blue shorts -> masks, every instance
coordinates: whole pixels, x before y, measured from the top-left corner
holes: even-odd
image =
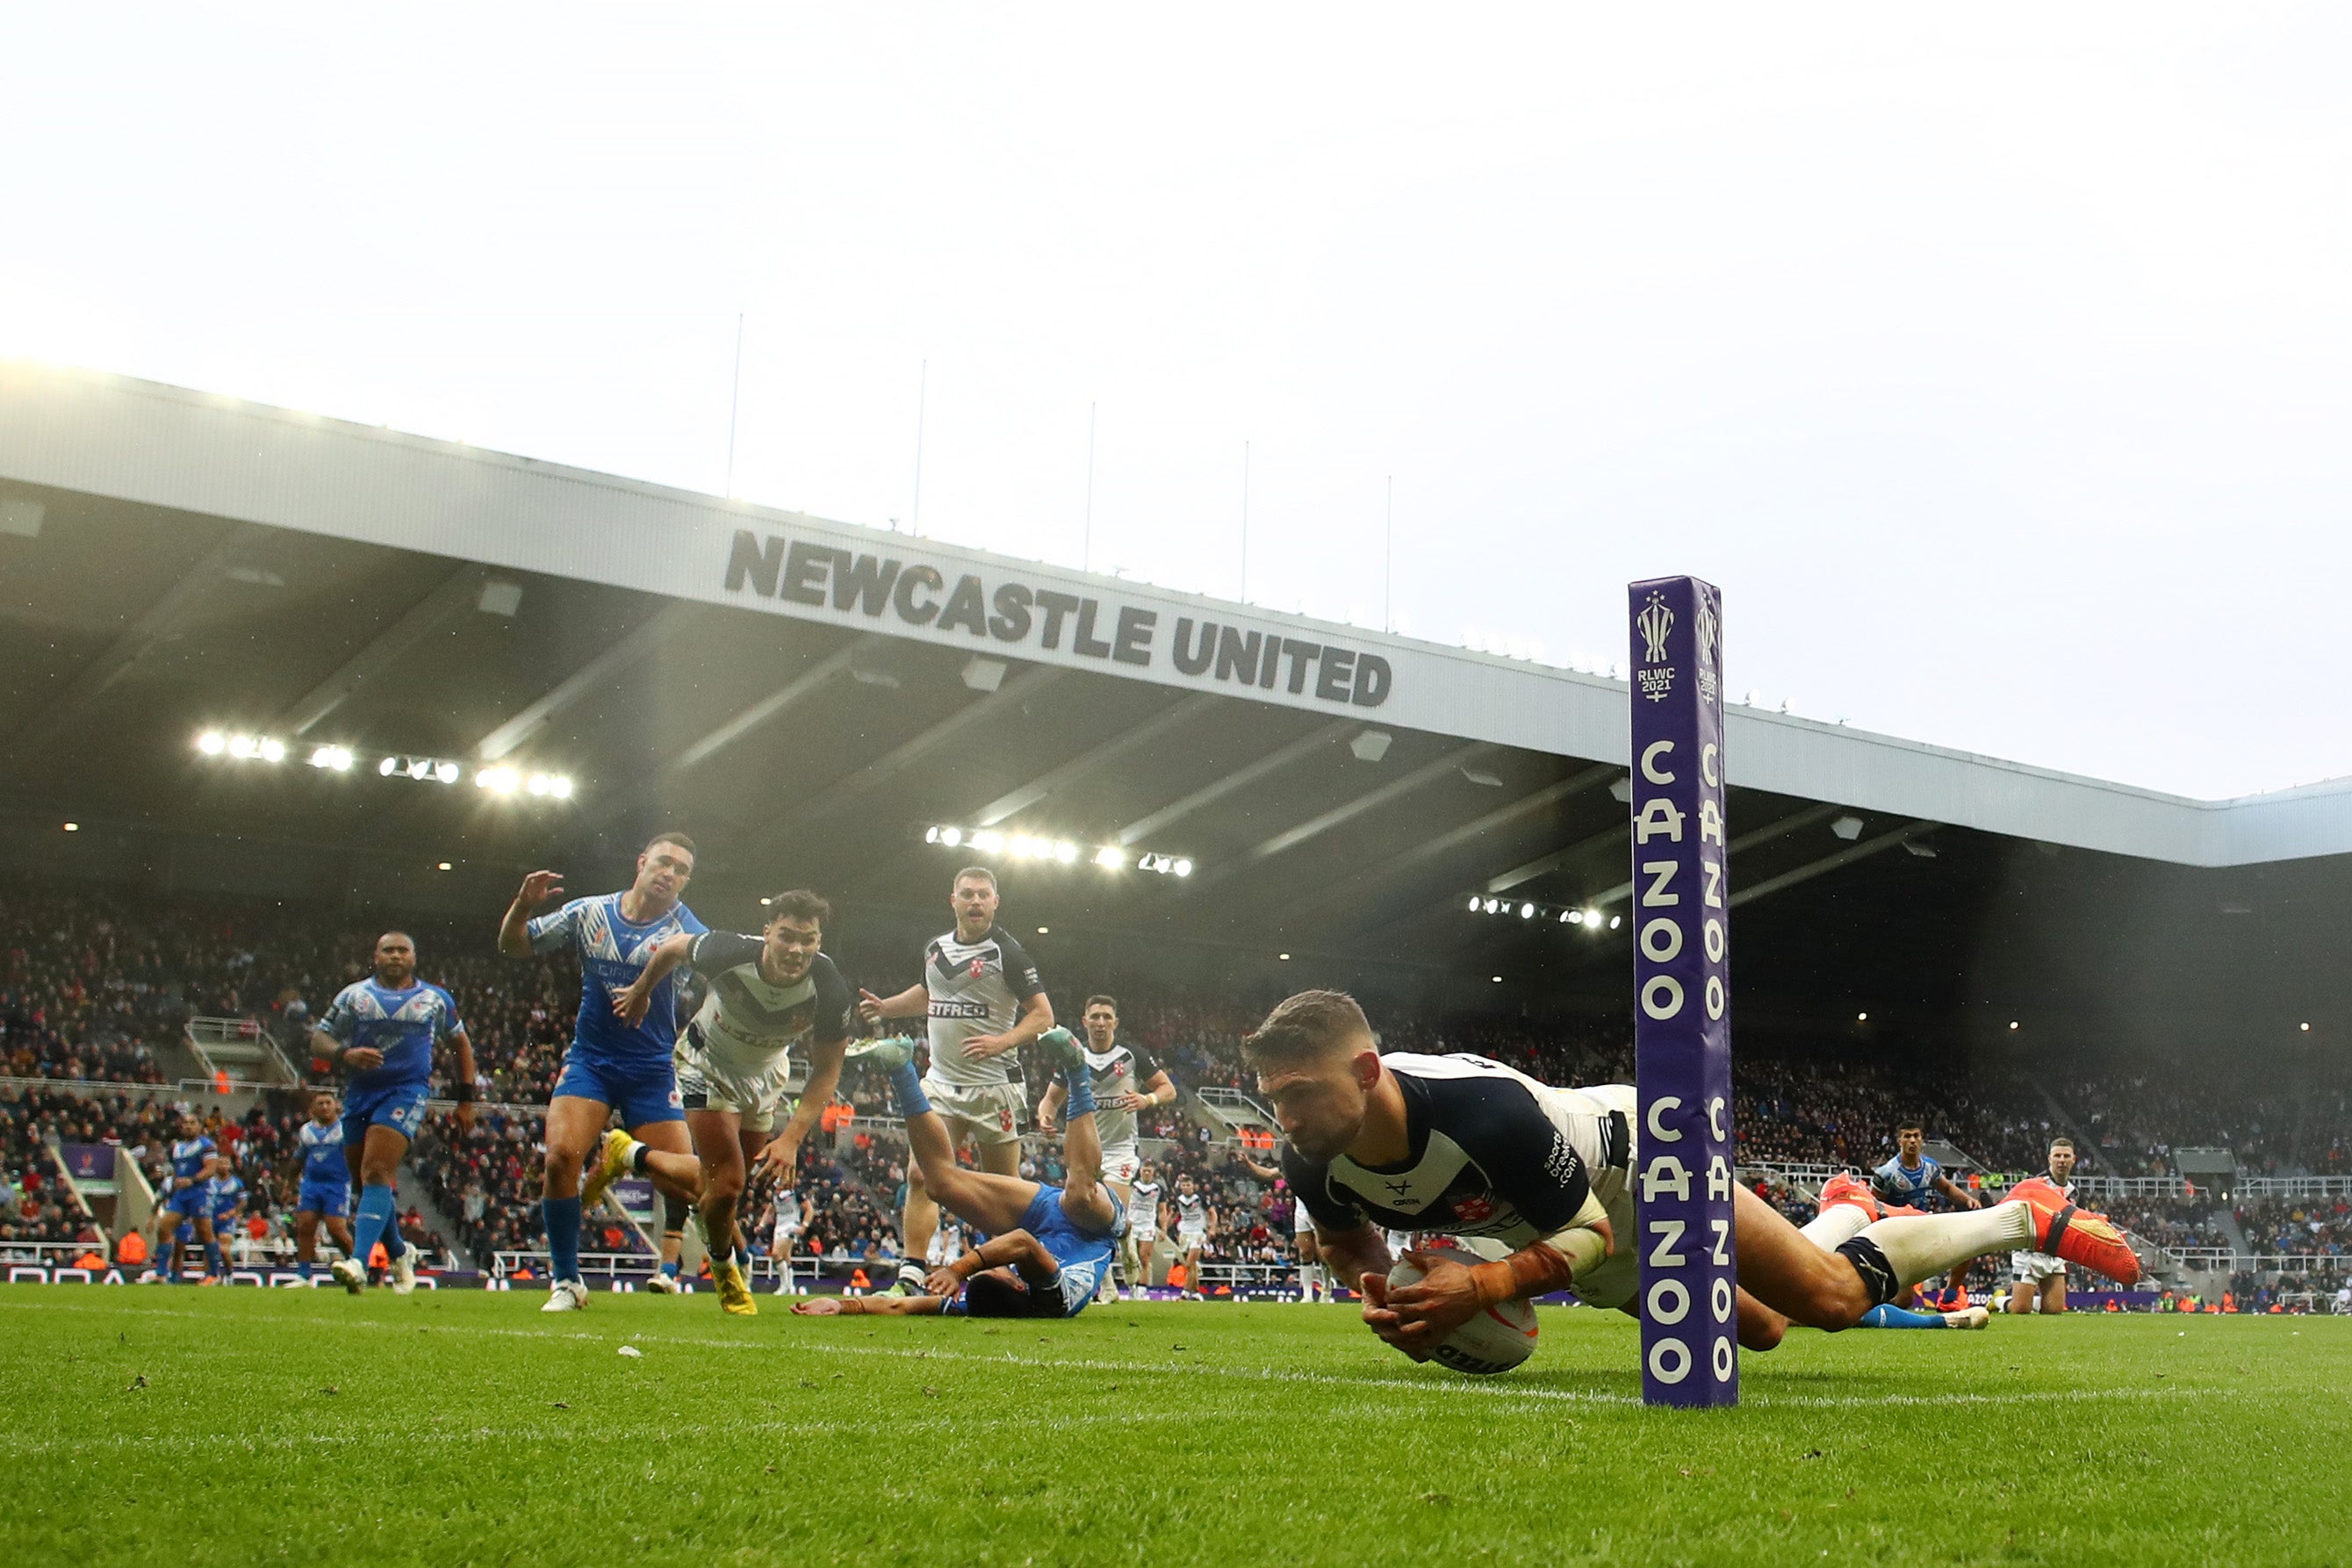
[[[346,1099],[341,1121],[345,1148],[362,1146],[369,1125],[388,1126],[414,1142],[424,1119],[430,1087],[423,1082],[411,1082],[377,1088],[351,1089]]]
[[[599,1101],[619,1111],[624,1128],[634,1129],[651,1123],[685,1121],[685,1113],[671,1057],[639,1064],[587,1061],[576,1050],[567,1055],[564,1070],[551,1091],[551,1100],[571,1097]]]
[[[1076,1317],[1094,1300],[1104,1269],[1116,1251],[1118,1237],[1125,1227],[1126,1215],[1114,1195],[1115,1215],[1111,1228],[1099,1234],[1081,1229],[1071,1223],[1062,1208],[1063,1188],[1042,1185],[1018,1225],[1037,1239],[1061,1266],[1053,1283],[1044,1286],[1030,1285],[1024,1293],[997,1287],[993,1280],[982,1285],[981,1302],[973,1304],[971,1285],[942,1305],[942,1315],[1003,1316],[1068,1319]]]
[[[299,1184],[297,1211],[316,1213],[325,1217],[337,1218],[349,1216],[350,1189],[348,1181],[336,1184],[319,1184],[305,1180]]]
[[[188,1221],[200,1216],[210,1218],[210,1196],[202,1184],[175,1188],[168,1196],[166,1205],[169,1211]]]

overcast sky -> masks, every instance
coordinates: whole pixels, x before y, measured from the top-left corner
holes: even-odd
[[[1243,590],[1245,446],[1249,598],[1450,642],[1508,640],[1553,662],[1623,658],[1623,584],[1687,571],[1722,584],[1731,689],[1892,733],[2197,795],[2234,795],[2352,772],[2340,654],[2352,542],[2352,12],[2326,7],[1486,8],[1072,7],[650,11],[386,8],[380,26],[332,11],[14,7],[0,20],[0,354],[94,366],[716,492],[727,487],[737,316],[744,318],[733,492],[847,521],[914,526],[932,535],[1221,595]]]

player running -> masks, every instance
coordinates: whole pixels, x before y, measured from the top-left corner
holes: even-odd
[[[774,896],[763,934],[677,932],[663,941],[635,982],[614,994],[612,1006],[626,1025],[641,1024],[656,992],[683,963],[709,982],[707,997],[675,1047],[676,1068],[688,1124],[700,1163],[699,1216],[723,1311],[736,1315],[757,1315],[749,1283],[750,1253],[738,1219],[751,1167],[789,1188],[803,1142],[834,1097],[851,1030],[852,995],[829,957],[818,951],[830,904],[812,891],[796,889]],[[601,1178],[607,1183],[625,1170],[646,1168],[637,1159],[645,1146],[617,1129],[607,1136]],[[801,1100],[781,1130],[774,1129],[796,1045],[808,1049],[812,1067]]]
[[[203,1283],[218,1283],[222,1270],[222,1255],[210,1215],[209,1182],[226,1167],[213,1140],[204,1132],[201,1121],[193,1111],[183,1108],[178,1116],[177,1136],[170,1146],[168,1156],[172,1184],[165,1205],[171,1237],[163,1280],[180,1284],[185,1264],[184,1250],[193,1243],[201,1243],[205,1262]]]
[[[1139,1113],[1175,1102],[1177,1091],[1166,1070],[1145,1050],[1118,1043],[1118,1004],[1111,996],[1100,994],[1087,997],[1081,1016],[1086,1033],[1085,1057],[1096,1103],[1095,1122],[1103,1151],[1103,1178],[1127,1211],[1135,1213],[1134,1184],[1140,1168]],[[1040,1133],[1052,1138],[1066,1096],[1058,1079],[1048,1085],[1036,1109],[1035,1122]],[[1134,1246],[1130,1236],[1122,1240],[1120,1258],[1131,1283],[1136,1272],[1128,1260]],[[1116,1294],[1111,1273],[1106,1269],[1102,1285],[1106,1300]]]
[[[2068,1310],[2066,1262],[2062,1258],[2036,1250],[2012,1251],[2013,1285],[2005,1309],[2009,1314],[2021,1315],[2037,1310],[2043,1313],[2063,1313]],[[2071,1178],[2076,1163],[2076,1151],[2070,1138],[2062,1136],[2052,1140],[2047,1155],[2047,1175],[2019,1184],[2019,1187],[2032,1185],[2046,1188],[2063,1201],[2072,1202],[2074,1189]],[[2009,1193],[2012,1198],[2021,1194],[2015,1186]]]
[[[1476,1056],[1380,1055],[1361,1009],[1345,994],[1318,990],[1288,997],[1244,1043],[1288,1141],[1284,1171],[1311,1209],[1326,1262],[1365,1293],[1364,1321],[1378,1337],[1418,1360],[1480,1310],[1567,1289],[1590,1305],[1633,1310],[1637,1283],[1633,1198],[1636,1097],[1631,1085],[1560,1089]],[[2138,1276],[2137,1259],[2105,1218],[2033,1194],[1979,1211],[1883,1218],[1826,1252],[1746,1186],[1734,1184],[1739,1339],[1750,1350],[1772,1349],[1791,1321],[1832,1331],[1850,1327],[1904,1288],[1987,1251],[2022,1245],[2051,1251],[2127,1282]],[[1506,1258],[1467,1266],[1425,1251],[1408,1255],[1427,1275],[1391,1292],[1382,1226],[1496,1238],[1515,1248]]]
[[[529,873],[503,918],[496,943],[502,955],[519,960],[569,946],[580,956],[583,994],[562,1073],[552,1091],[545,1125],[542,1212],[553,1277],[544,1312],[580,1310],[588,1303],[579,1264],[583,1167],[615,1109],[630,1137],[649,1146],[648,1173],[664,1192],[690,1199],[698,1196],[699,1166],[692,1152],[672,1058],[677,1033],[673,979],[655,987],[641,1022],[631,1026],[614,1011],[614,994],[635,981],[664,942],[682,932],[698,936],[707,930],[681,900],[695,865],[695,846],[684,834],[663,832],[651,838],[636,858],[635,880],[622,892],[571,900],[549,915],[532,919],[530,910],[562,892],[561,872],[543,870]]]
[[[322,1222],[334,1244],[348,1257],[353,1250],[353,1237],[349,1218],[351,1173],[347,1163],[338,1099],[332,1090],[321,1088],[310,1091],[309,1119],[299,1125],[291,1165],[299,1165],[295,1215],[298,1270],[303,1281],[310,1280],[316,1261],[318,1233]]]
[[[1121,1265],[1129,1281],[1129,1299],[1139,1300],[1148,1299],[1150,1275],[1160,1234],[1160,1221],[1165,1189],[1154,1166],[1144,1163],[1131,1189],[1132,1199],[1129,1206],[1129,1224],[1121,1242]]]
[[[925,1292],[902,1296],[814,1297],[794,1302],[793,1311],[805,1315],[848,1313],[1036,1318],[1074,1318],[1091,1302],[1126,1218],[1118,1201],[1101,1179],[1102,1149],[1095,1128],[1090,1075],[1069,1031],[1055,1028],[1039,1043],[1058,1059],[1067,1099],[1063,1143],[1068,1182],[1060,1189],[1013,1176],[968,1170],[959,1164],[946,1120],[933,1110],[910,1060],[912,1047],[902,1039],[884,1042],[860,1055],[887,1069],[905,1116],[908,1143],[935,1200],[989,1239],[929,1275]]]
[[[1205,1194],[1198,1191],[1193,1177],[1188,1173],[1180,1174],[1163,1222],[1175,1237],[1177,1249],[1181,1253],[1185,1281],[1181,1297],[1187,1300],[1204,1300],[1200,1273],[1202,1254],[1215,1223],[1215,1213]]]
[[[456,1057],[452,1085],[459,1124],[470,1131],[475,1120],[476,1059],[454,1000],[446,989],[416,979],[416,945],[407,933],[394,930],[380,936],[373,952],[373,974],[341,990],[313,1030],[314,1051],[341,1065],[349,1076],[341,1121],[341,1149],[349,1171],[361,1188],[348,1255],[332,1265],[332,1276],[353,1295],[367,1286],[369,1260],[379,1239],[385,1247],[395,1294],[406,1295],[415,1289],[415,1258],[397,1230],[394,1186],[398,1167],[424,1121],[436,1044],[448,1044]]]
[[[1932,1192],[1940,1193],[1955,1208],[1979,1209],[1981,1201],[1951,1180],[1942,1170],[1939,1162],[1924,1153],[1924,1130],[1921,1122],[1911,1121],[1897,1124],[1897,1153],[1871,1172],[1872,1189],[1883,1204],[1923,1210],[1925,1198]]]
[[[994,874],[984,867],[958,870],[950,884],[955,929],[927,944],[923,981],[887,999],[861,990],[859,1010],[868,1027],[877,1030],[883,1019],[927,1016],[930,1062],[923,1085],[956,1146],[975,1145],[980,1167],[990,1173],[1011,1177],[1018,1173],[1024,1091],[1010,1076],[1020,1047],[1036,1039],[1055,1022],[1036,968],[1020,943],[995,924],[1000,900]],[[894,1291],[920,1290],[926,1283],[922,1260],[939,1221],[939,1209],[919,1169],[910,1166],[900,1231],[904,1259]]]

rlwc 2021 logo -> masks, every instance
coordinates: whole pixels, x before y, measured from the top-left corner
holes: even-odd
[[[1660,593],[1653,591],[1648,596],[1643,609],[1635,616],[1634,625],[1645,643],[1643,658],[1634,675],[1643,696],[1653,701],[1663,701],[1672,689],[1676,669],[1664,662],[1667,656],[1667,639],[1676,618]]]

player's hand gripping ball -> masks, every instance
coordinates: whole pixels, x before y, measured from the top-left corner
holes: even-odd
[[[1511,1300],[1481,1310],[1430,1352],[1430,1359],[1459,1373],[1484,1376],[1507,1373],[1528,1360],[1538,1345],[1538,1323],[1531,1302]],[[1457,1254],[1456,1260],[1467,1267],[1485,1260],[1480,1255],[1452,1237],[1425,1237],[1418,1248],[1423,1252]],[[1423,1270],[1402,1260],[1393,1266],[1387,1279],[1391,1290],[1423,1279]]]

